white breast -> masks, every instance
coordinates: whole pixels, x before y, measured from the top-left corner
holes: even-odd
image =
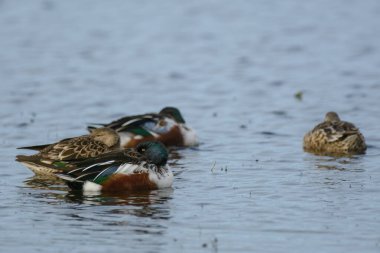
[[[198,138],[196,133],[192,128],[188,127],[183,124],[180,124],[179,126],[182,136],[183,136],[184,146],[193,146],[198,145]]]
[[[167,188],[172,186],[174,177],[173,178],[173,174],[169,166],[166,165],[165,168],[165,172],[161,174],[162,173],[158,173],[150,171],[149,174],[149,180],[156,184],[159,189],[163,188]]]

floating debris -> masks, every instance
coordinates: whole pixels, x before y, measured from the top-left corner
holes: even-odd
[[[211,172],[214,173],[214,170],[216,165],[216,161],[215,160],[211,169]]]
[[[303,93],[304,92],[301,91],[297,92],[294,96],[297,100],[302,101],[303,97]]]
[[[276,133],[269,131],[261,131],[263,132],[259,132],[263,135],[268,135],[272,136],[273,135],[278,135]]]
[[[169,78],[171,79],[178,80],[183,79],[185,78],[184,74],[181,74],[183,73],[172,71],[174,72],[169,73]]]

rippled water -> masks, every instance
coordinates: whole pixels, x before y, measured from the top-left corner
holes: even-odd
[[[205,252],[380,252],[380,139],[379,135],[380,81],[380,4],[377,0],[259,1],[55,1],[1,0],[0,5],[0,116],[1,120],[0,173],[0,252],[7,252]],[[86,123],[110,121],[124,115],[156,111],[167,105],[179,107],[188,123],[198,131],[202,143],[198,148],[174,150],[171,163],[175,176],[173,189],[140,194],[109,196],[79,196],[69,192],[65,184],[33,177],[33,173],[14,161],[18,146],[41,144],[85,133]],[[343,119],[356,123],[366,137],[369,147],[366,155],[349,158],[320,157],[302,152],[302,137],[330,110],[337,110]],[[301,101],[294,96],[298,91],[303,93]]]

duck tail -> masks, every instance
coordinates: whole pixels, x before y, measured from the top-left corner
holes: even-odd
[[[84,181],[80,181],[75,178],[65,174],[58,173],[54,174],[59,178],[65,181],[68,186],[73,190],[83,190]]]
[[[31,150],[40,151],[50,145],[51,144],[42,144],[44,145],[29,146],[21,147],[16,148],[18,149],[26,149]]]

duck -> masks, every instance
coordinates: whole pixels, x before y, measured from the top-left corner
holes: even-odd
[[[161,143],[157,141],[146,141],[138,144],[136,148],[130,148],[102,154],[94,158],[90,158],[83,160],[65,163],[67,166],[61,166],[61,172],[56,174],[61,179],[65,181],[72,190],[82,191],[84,193],[116,193],[153,190],[171,187],[173,182],[173,174],[170,168],[167,164],[168,156],[168,152],[165,146]]]
[[[38,151],[38,153],[31,155],[17,155],[16,160],[24,165],[37,175],[48,176],[60,171],[58,166],[49,166],[52,164],[59,164],[59,161],[66,161],[77,160],[95,157],[104,153],[120,149],[120,138],[115,130],[108,128],[99,128],[86,135],[64,139],[52,144],[47,144],[35,146],[21,147],[17,149],[28,149]]]
[[[175,107],[165,107],[158,113],[149,113],[123,117],[107,124],[93,124],[87,127],[90,132],[99,126],[113,129],[119,134],[121,147],[126,148],[136,147],[140,142],[156,140],[159,141],[168,147],[170,146],[189,147],[198,145],[198,138],[196,132],[190,127],[186,123],[179,109]]]
[[[364,137],[357,127],[350,122],[342,121],[336,112],[327,112],[324,121],[318,124],[304,136],[303,143],[303,149],[307,152],[324,155],[343,155],[364,154],[367,148]]]

